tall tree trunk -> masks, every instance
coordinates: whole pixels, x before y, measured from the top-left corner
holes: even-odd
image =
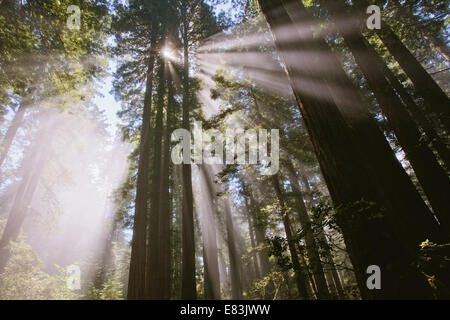
[[[310,299],[309,295],[307,275],[305,273],[302,269],[300,263],[298,253],[296,249],[296,241],[293,236],[292,231],[291,225],[287,210],[285,203],[284,196],[279,183],[278,179],[278,175],[272,175],[272,183],[276,193],[281,212],[282,219],[287,239],[293,267],[295,275],[295,279],[300,297],[306,300]]]
[[[253,222],[253,226],[255,234],[255,238],[256,246],[260,247],[265,246],[266,242],[265,240],[266,236],[266,232],[264,223],[257,215],[257,209],[259,206],[252,194],[249,186],[246,187],[250,190],[248,192],[250,203],[250,214]],[[261,277],[265,277],[270,271],[270,263],[268,257],[267,250],[258,250],[257,254],[258,256],[259,268],[261,275]]]
[[[329,299],[330,297],[326,280],[318,249],[316,243],[314,233],[311,226],[311,221],[308,215],[305,205],[301,196],[301,191],[294,168],[290,161],[286,165],[287,172],[291,186],[295,194],[296,207],[300,223],[305,235],[306,249],[316,286],[317,286],[317,291],[318,299]]]
[[[331,254],[331,249],[326,238],[324,230],[320,230],[318,236],[319,242],[322,248],[321,249],[323,257],[324,257],[325,271],[327,274],[327,279],[330,285],[334,287],[338,298],[341,299],[346,299],[346,297],[342,285],[341,281],[337,272],[335,264],[333,258]]]
[[[436,114],[445,128],[447,132],[450,132],[450,102],[447,95],[434,80],[397,36],[388,24],[383,21],[381,30],[377,30],[377,34],[411,80],[415,87],[416,93],[423,98],[428,111]]]
[[[293,299],[291,287],[290,280],[288,275],[287,272],[283,272],[283,279],[286,287],[287,295],[288,300],[292,300]]]
[[[403,6],[398,0],[393,0],[397,8],[399,15],[405,18],[415,25],[423,37],[430,42],[443,57],[448,61],[450,61],[450,48],[446,44],[446,43],[437,37],[431,32],[427,28],[426,24],[425,24],[412,12],[408,10],[402,10]]]
[[[315,282],[312,274],[310,268],[307,263],[302,252],[302,248],[299,242],[297,240],[296,242],[297,246],[300,253],[298,256],[299,256],[300,268],[301,268],[306,271],[305,272],[308,278],[310,285],[307,285],[308,295],[311,299],[316,298],[317,300],[318,296],[318,293],[317,286]]]
[[[150,199],[150,211],[148,217],[148,236],[146,270],[146,294],[149,299],[160,299],[163,289],[160,287],[162,274],[160,243],[160,212],[161,196],[160,192],[161,182],[161,158],[163,130],[163,115],[165,91],[165,68],[166,66],[164,61],[161,58],[159,63],[157,99],[156,105],[157,109],[154,133],[153,150],[153,160]]]
[[[109,213],[105,211],[105,216],[107,216],[104,222],[104,228],[101,240],[103,245],[100,250],[100,256],[99,256],[97,268],[93,283],[94,287],[99,290],[103,289],[103,286],[108,279],[113,266],[113,254],[114,256],[113,247],[113,242],[116,237],[117,232],[116,228],[116,224],[114,223],[113,219]]]
[[[256,254],[258,265],[259,274],[261,278],[266,277],[271,271],[271,267],[270,262],[268,256],[268,250],[267,250],[265,222],[258,216],[258,212],[259,205],[253,196],[250,186],[244,186],[248,190],[247,192],[249,200],[249,212],[251,219],[254,232],[255,240],[255,244],[258,249]],[[275,288],[273,282],[270,282],[267,286],[265,290],[265,294],[263,299],[268,300],[272,300],[274,296]]]
[[[174,89],[172,79],[168,79],[168,89],[167,100],[168,100],[166,116],[166,122],[164,138],[164,148],[161,175],[161,196],[160,223],[159,229],[160,235],[160,244],[159,249],[161,253],[160,265],[162,274],[160,278],[161,284],[161,298],[166,300],[170,299],[170,269],[171,264],[170,243],[170,233],[171,211],[169,188],[170,172],[171,164],[170,149],[173,116],[172,114],[175,106],[174,93]]]
[[[215,193],[213,183],[211,179],[212,175],[211,169],[206,167],[207,165],[203,164],[200,169],[201,171],[201,178],[206,186],[207,187],[206,194],[206,202],[207,206],[203,213],[202,229],[204,253],[205,277],[205,282],[207,289],[207,299],[214,300],[220,300],[220,277],[218,257],[217,236],[215,221],[216,214],[214,205]],[[201,194],[205,194],[204,189]]]
[[[347,299],[343,289],[341,281],[339,276],[331,253],[331,249],[326,238],[325,233],[323,229],[321,229],[318,236],[319,242],[319,247],[321,247],[321,252],[327,265],[325,268],[327,269],[326,272],[331,272],[333,281],[334,284],[340,299]],[[306,199],[310,205],[312,202],[312,197],[311,195],[312,191],[309,183],[308,178],[304,171],[300,170],[299,175],[301,179],[303,188],[304,188],[304,193],[302,191],[299,195],[302,201],[302,202],[306,203]],[[305,194],[305,198],[303,195]]]
[[[378,192],[380,206],[387,208],[392,211],[394,215],[403,215],[403,221],[411,221],[411,229],[416,231],[419,239],[427,234],[434,234],[435,239],[438,232],[436,222],[408,176],[396,157],[376,123],[369,115],[367,108],[362,107],[362,101],[337,59],[323,40],[316,37],[303,26],[308,25],[313,25],[317,23],[300,2],[293,0],[282,0],[289,12],[300,33],[299,45],[310,50],[321,52],[321,59],[319,64],[317,59],[306,59],[304,54],[302,61],[293,61],[294,71],[294,76],[302,77],[304,73],[311,74],[311,78],[323,77],[322,82],[328,82],[331,97],[317,88],[318,92],[316,96],[322,100],[334,103],[348,127],[349,138],[353,138],[355,151],[359,151],[359,155],[362,160],[361,164],[366,173],[370,175],[373,181],[367,189],[370,195],[363,198],[367,199],[374,198]],[[291,23],[289,15],[285,14],[286,23]],[[304,68],[299,68],[299,62],[303,62]],[[405,234],[404,241],[412,234]],[[311,93],[303,89],[305,96]],[[394,229],[398,223],[392,220]],[[290,46],[289,38],[284,45]],[[301,87],[297,91],[302,94]],[[413,241],[410,245],[416,247]],[[412,236],[409,240],[415,241]]]
[[[51,150],[52,135],[56,125],[54,120],[50,120],[49,123],[44,124],[45,128],[40,133],[38,140],[33,148],[28,161],[30,165],[25,172],[19,188],[15,196],[13,206],[11,207],[7,222],[2,234],[0,241],[0,274],[3,272],[10,257],[10,241],[15,241],[19,234],[36,190],[41,176],[46,164],[50,158]]]
[[[233,224],[229,199],[224,199],[224,205],[225,221],[227,237],[227,241],[229,256],[230,264],[231,282],[232,300],[238,300],[242,299],[242,277],[241,272],[240,259],[237,246],[234,226]]]
[[[193,204],[191,164],[182,164],[183,176],[183,204],[182,249],[182,299],[196,299],[197,295],[196,290],[195,265],[195,248],[194,225]],[[183,128],[190,131],[190,120],[189,116],[190,110],[190,103],[189,98],[190,94],[189,83],[189,47],[187,30],[188,26],[188,22],[185,13],[183,24],[184,31],[183,36],[184,64],[183,87]]]
[[[172,239],[171,243],[173,243],[171,250],[173,256],[171,269],[172,271],[172,290],[171,297],[179,299],[181,294],[181,266],[182,254],[181,250],[182,245],[181,241],[182,221],[182,170],[181,166],[174,165],[173,168],[174,179],[173,188],[173,198],[174,214],[172,218],[174,221],[171,231]]]
[[[422,25],[419,25],[419,28],[424,38],[430,41],[430,42],[443,57],[448,61],[450,61],[450,49],[446,44],[446,43],[437,37],[436,36],[427,34],[426,31]]]
[[[0,145],[0,167],[2,166],[9,152],[10,148],[12,144],[17,131],[21,125],[26,111],[26,106],[23,102],[19,107],[13,118],[13,119]]]
[[[250,244],[251,242],[252,257],[254,268],[255,274],[255,278],[258,279],[261,277],[258,262],[258,257],[256,251],[256,243],[254,227],[254,223],[252,217],[250,213],[250,209],[248,204],[248,200],[246,197],[245,201],[245,204],[247,220],[249,232]]]
[[[423,141],[419,130],[400,99],[396,94],[385,77],[382,70],[385,63],[377,54],[371,46],[366,46],[366,41],[359,31],[357,26],[353,23],[349,15],[345,26],[337,22],[338,30],[343,36],[345,43],[350,49],[363,73],[391,127],[394,131],[398,139],[400,144],[407,156],[425,193],[441,223],[448,232],[450,232],[450,215],[448,211],[450,205],[446,190],[450,190],[450,181],[446,173],[437,161],[433,153]],[[336,16],[342,17],[346,16],[345,7],[339,4],[339,2],[335,2],[327,6],[330,12],[336,12]]]
[[[403,101],[406,106],[411,114],[420,126],[423,129],[429,140],[436,150],[447,169],[450,169],[450,153],[449,149],[442,139],[438,134],[435,129],[431,123],[426,117],[420,108],[406,90],[391,70],[384,64],[379,64],[385,76],[389,81],[392,86]],[[369,46],[371,45],[366,40],[366,45]]]
[[[208,269],[208,263],[206,262],[206,258],[207,256],[205,246],[205,242],[203,241],[202,253],[204,262],[203,263],[203,285],[204,299],[207,300],[216,300],[214,299],[213,298],[213,292],[212,294],[213,286],[212,279],[209,277],[210,273]],[[201,225],[201,230],[203,230],[203,228]]]
[[[341,299],[341,298],[338,293],[337,288],[334,281],[333,275],[329,266],[328,265],[328,260],[327,262],[324,258],[324,271],[326,280],[328,284],[329,289],[332,300],[334,300]]]
[[[417,270],[410,265],[415,258],[418,244],[425,239],[431,237],[436,239],[439,231],[436,223],[374,122],[360,107],[353,109],[338,108],[330,91],[326,83],[316,83],[312,86],[305,86],[300,79],[314,79],[327,61],[320,61],[303,54],[296,54],[302,47],[327,53],[329,49],[318,43],[306,27],[301,34],[296,32],[284,33],[282,29],[293,25],[280,0],[271,1],[259,0],[260,5],[272,32],[277,50],[285,64],[285,68],[310,136],[323,173],[335,205],[349,210],[340,210],[341,222],[357,217],[355,224],[342,223],[346,245],[355,268],[358,285],[364,298],[413,297],[430,297],[428,286]],[[388,280],[383,291],[369,291],[366,286],[366,268],[375,262],[384,270],[384,275]],[[375,221],[360,214],[355,216],[351,213],[361,199],[375,203],[386,211],[382,221]],[[325,81],[332,84],[347,83],[349,78],[339,76],[344,71],[330,63],[329,75],[323,74]],[[347,93],[358,98],[351,89]]]
[[[141,129],[139,149],[139,156],[137,180],[136,190],[135,213],[133,227],[133,235],[131,247],[131,253],[129,274],[127,296],[128,299],[143,299],[145,295],[146,256],[147,230],[147,221],[149,188],[150,151],[151,139],[151,128],[150,124],[152,111],[153,76],[156,50],[155,38],[156,30],[152,32],[152,39],[147,70],[146,88],[144,100],[144,106]]]
[[[229,271],[226,265],[224,253],[223,243],[221,240],[218,245],[219,258],[219,262],[220,278],[222,282],[222,292],[224,292],[226,296],[228,294],[227,293],[231,292],[229,279],[230,279],[229,275]]]

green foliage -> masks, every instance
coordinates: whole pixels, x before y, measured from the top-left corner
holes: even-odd
[[[287,239],[277,236],[268,239],[269,244],[269,248],[268,255],[276,257],[276,261],[278,266],[283,273],[293,268],[292,262],[288,253],[288,246]]]
[[[439,244],[433,243],[427,240],[422,243],[420,247],[418,266],[422,273],[426,278],[429,284],[433,289],[437,299],[450,299],[450,243],[444,244]]]
[[[0,118],[9,111],[17,112],[19,106],[24,108],[35,105],[57,108],[69,108],[91,94],[89,90],[94,87],[92,80],[103,76],[108,52],[106,43],[106,31],[108,24],[108,9],[106,0],[97,1],[47,0],[34,0],[30,1],[3,1],[0,10]],[[67,9],[69,5],[76,5],[80,7],[81,13],[81,23],[80,30],[70,30],[67,26],[67,20],[69,16]]]
[[[80,295],[68,288],[66,284],[68,276],[63,268],[57,268],[57,274],[51,275],[44,271],[44,266],[41,260],[33,251],[31,247],[21,240],[18,242],[11,242],[11,257],[4,271],[0,276],[0,299],[9,300],[46,300],[50,299],[63,300],[68,300],[79,299]]]
[[[126,285],[129,271],[130,249],[129,244],[121,238],[120,241],[113,241],[111,251],[106,253],[111,259],[104,259],[97,264],[97,270],[94,283],[90,282],[88,285],[88,292],[86,295],[86,299],[97,300],[123,300],[125,296]]]
[[[90,294],[89,298],[95,300],[123,300],[124,296],[123,287],[124,285],[121,278],[118,275],[114,274],[109,276],[107,280],[103,283],[100,289],[93,288]]]
[[[285,283],[285,278],[282,272],[276,272],[276,271],[268,274],[262,279],[254,282],[251,291],[252,295],[258,298],[263,299],[267,299],[267,297],[273,297],[273,301],[279,299],[282,290]]]
[[[260,14],[257,0],[228,1],[236,14],[230,19],[214,11],[215,6],[228,2],[224,0],[199,1],[159,0],[151,1],[141,0],[129,1],[33,0],[29,1],[2,1],[0,16],[0,123],[8,109],[17,110],[18,105],[42,102],[53,107],[70,105],[67,101],[79,101],[92,96],[95,90],[94,79],[102,76],[109,52],[107,47],[108,23],[112,18],[112,32],[115,37],[113,52],[119,60],[112,91],[123,106],[118,115],[122,121],[123,138],[134,144],[135,150],[130,156],[131,163],[126,181],[114,195],[117,225],[124,228],[132,228],[141,123],[145,91],[149,76],[154,77],[165,63],[157,55],[155,68],[149,65],[150,52],[157,52],[169,42],[179,57],[184,44],[193,55],[203,41],[231,26],[222,36],[247,39],[268,31]],[[206,122],[197,98],[203,84],[194,76],[184,81],[181,58],[170,66],[175,85],[173,117],[176,126],[180,124],[182,94],[188,103],[192,119],[204,120],[204,129],[224,127],[237,120],[246,128],[280,128],[282,164],[294,160],[311,171],[307,173],[317,188],[325,189],[304,124],[287,82],[280,84],[269,81],[269,85],[260,86],[257,70],[242,69],[239,63],[223,63],[222,68],[213,77],[214,85],[210,98],[224,102],[219,113]],[[287,282],[292,280],[293,266],[279,216],[273,213],[279,211],[273,191],[265,177],[255,177],[251,169],[237,165],[227,165],[218,175],[219,182],[231,187],[215,196],[234,200],[238,211],[244,207],[251,212],[249,223],[260,237],[242,256],[248,266],[254,254],[267,253],[270,273],[250,279],[245,296],[284,298],[291,295]],[[114,263],[86,262],[100,280],[86,283],[82,293],[71,291],[66,286],[67,274],[62,267],[56,267],[56,272],[49,272],[32,248],[21,238],[11,244],[11,258],[0,278],[0,299],[123,299],[130,257],[127,240],[123,239],[112,248]],[[372,2],[381,6],[384,20],[388,22],[400,38],[424,65],[434,70],[449,67],[428,39],[433,37],[444,42],[448,36],[448,2],[441,0],[388,1],[378,0]],[[364,230],[382,230],[388,217],[376,203],[361,200],[336,208],[317,190],[307,195],[315,236],[326,229],[329,243],[317,241],[321,250],[327,246],[337,263],[350,271],[344,275],[344,288],[353,298],[358,296],[356,283],[348,265],[341,233],[357,233],[362,240]],[[366,104],[381,115],[365,80],[339,35],[328,26],[332,12],[325,11],[320,0],[303,0],[304,5],[317,17],[324,19],[314,29],[316,34],[323,33],[356,85],[364,91]],[[418,265],[439,298],[450,298],[449,259],[450,244],[440,245],[424,241],[421,247]],[[263,42],[223,51],[231,54],[264,53],[274,65],[261,67],[265,75],[272,76],[268,72],[284,75],[272,42]],[[174,213],[172,231],[173,235],[174,278],[172,291],[178,291],[180,256],[181,218]],[[372,34],[366,33],[372,44],[405,86],[410,85],[406,76],[380,40]],[[79,5],[82,13],[81,31],[66,28],[67,6]],[[182,209],[182,200],[181,183],[172,171],[171,179],[173,204],[172,213]],[[352,1],[363,22],[367,1]],[[300,228],[294,240],[302,252],[305,232]],[[287,212],[295,213],[293,197],[286,200]],[[396,240],[381,235],[382,246]],[[152,108],[150,123],[154,125],[156,108]],[[238,245],[248,245],[249,239],[238,239]],[[194,57],[190,69],[198,72]],[[156,92],[158,81],[154,81],[150,91]],[[270,91],[269,86],[277,86],[276,92]],[[292,219],[294,229],[300,223]],[[110,8],[115,12],[111,18],[108,12]],[[189,92],[183,92],[183,86],[189,87]],[[153,95],[154,102],[161,97]],[[178,292],[170,295],[177,298]]]

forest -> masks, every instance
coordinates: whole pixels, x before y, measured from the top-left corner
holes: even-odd
[[[450,48],[450,2],[443,0],[31,0],[0,0],[0,300],[433,300],[450,300]]]

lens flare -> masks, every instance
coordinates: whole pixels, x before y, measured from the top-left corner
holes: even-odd
[[[165,60],[174,60],[175,58],[175,54],[171,48],[166,47],[161,50],[161,53]]]

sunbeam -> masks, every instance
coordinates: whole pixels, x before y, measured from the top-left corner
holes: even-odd
[[[352,1],[300,0],[136,0],[130,1],[0,0],[0,300],[157,300],[134,304],[129,310],[157,313],[167,318],[219,318],[223,316],[280,318],[304,314],[309,304],[279,304],[275,300],[319,300],[310,306],[320,310],[322,300],[425,300],[450,298],[449,232],[450,227],[448,134],[450,130],[448,23],[448,0]],[[221,304],[210,300],[232,300]]]

